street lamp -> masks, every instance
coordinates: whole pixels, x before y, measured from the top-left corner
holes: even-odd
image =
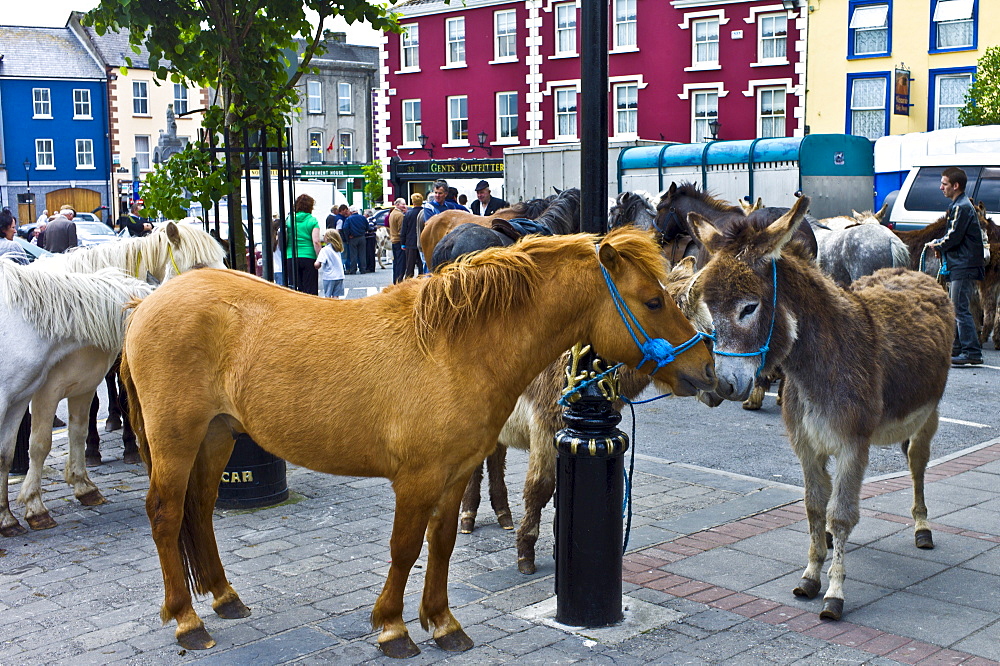
[[[23,164],[26,174],[26,184],[29,213],[29,222],[34,220],[34,198],[31,192],[30,185],[30,168],[31,164],[30,159],[26,158]]]
[[[721,127],[721,123],[716,118],[708,122],[708,127],[711,134],[711,140],[714,141],[718,139],[718,135]]]
[[[427,152],[429,157],[432,158],[433,156],[433,149],[434,145],[432,142],[430,148],[426,148],[429,138],[426,134],[422,134],[417,137],[420,144],[419,149]]]
[[[476,148],[481,148],[486,151],[489,156],[492,156],[492,147],[485,145],[488,135],[486,131],[480,131],[477,136],[478,141],[478,145],[472,147],[469,152]]]

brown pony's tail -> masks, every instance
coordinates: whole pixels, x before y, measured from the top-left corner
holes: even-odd
[[[138,448],[147,470],[147,474],[151,473],[151,459],[149,453],[148,441],[146,437],[142,415],[141,405],[138,399],[135,386],[131,376],[127,356],[127,345],[123,345],[119,372],[121,382],[126,391],[130,422],[136,437]]]

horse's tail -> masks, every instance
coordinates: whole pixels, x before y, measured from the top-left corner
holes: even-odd
[[[127,345],[123,345],[119,370],[120,380],[127,394],[127,402],[129,413],[129,419],[135,434],[140,455],[144,462],[148,473],[151,473],[151,459],[143,421],[141,405],[138,399],[134,382],[132,378],[128,361]]]

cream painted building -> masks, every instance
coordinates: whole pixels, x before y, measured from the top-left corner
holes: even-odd
[[[133,158],[136,158],[140,181],[154,166],[154,154],[161,134],[168,132],[167,107],[172,104],[176,120],[176,136],[185,142],[196,139],[201,123],[202,114],[196,111],[208,107],[208,92],[204,89],[157,79],[153,71],[148,69],[148,54],[144,48],[137,54],[131,50],[127,33],[107,33],[101,37],[93,28],[82,26],[79,21],[82,14],[74,11],[67,25],[76,32],[104,66],[108,77],[109,139],[112,171],[110,175],[117,204],[112,211],[112,217],[127,213],[131,195]],[[126,56],[133,62],[123,75],[120,69],[126,65]]]
[[[849,133],[876,139],[885,135],[958,127],[958,110],[964,106],[965,93],[975,76],[976,64],[987,48],[1000,42],[1000,0],[807,0],[809,7],[808,19],[806,125],[811,133]]]

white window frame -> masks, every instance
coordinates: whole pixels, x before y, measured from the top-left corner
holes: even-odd
[[[54,143],[53,139],[47,138],[39,138],[35,140],[35,166],[36,170],[53,170],[56,168],[54,162]]]
[[[638,137],[638,91],[640,87],[639,82],[634,80],[613,85],[613,100],[615,112],[614,137],[622,139],[632,139]],[[629,89],[634,89],[634,108],[628,108],[629,99],[622,100],[622,93],[627,93]],[[631,125],[631,129],[622,129],[624,119],[627,127]],[[624,101],[626,106],[622,106]]]
[[[443,68],[466,67],[466,41],[465,20],[464,16],[446,19],[445,24],[445,59],[446,63]]]
[[[94,148],[92,139],[75,139],[76,157],[76,169],[95,169],[94,156]]]
[[[49,88],[32,88],[33,118],[52,118],[51,96],[51,92]]]
[[[934,50],[953,50],[970,49],[974,47],[976,39],[974,22],[976,19],[975,4],[974,0],[936,0],[934,6],[934,12],[932,16]],[[944,25],[954,25],[961,23],[969,23],[969,43],[942,46],[939,41],[940,37],[939,28]],[[961,18],[954,18],[955,14]],[[937,117],[934,122],[937,124]]]
[[[339,115],[349,115],[353,113],[352,86],[350,82],[338,82],[338,111]]]
[[[517,62],[517,50],[516,35],[517,31],[516,10],[510,9],[508,10],[499,10],[494,12],[494,63],[503,62]]]
[[[338,160],[342,163],[354,163],[354,136],[352,132],[346,131],[342,131],[338,133],[338,143],[337,150]]]
[[[175,82],[173,85],[173,106],[175,114],[179,115],[189,112],[189,90],[185,84]]]
[[[876,57],[887,54],[890,42],[889,26],[890,20],[890,6],[888,2],[854,6],[850,17],[848,35],[850,42],[851,54],[855,57]],[[886,48],[881,50],[869,51],[857,51],[857,35],[862,32],[884,32]],[[874,16],[874,10],[885,9],[881,26],[862,25],[868,21],[862,20],[866,12]]]
[[[419,141],[418,137],[422,134],[421,109],[421,99],[407,99],[402,101],[401,105],[402,125],[402,146],[407,147],[419,147]],[[410,111],[408,114],[408,107]]]
[[[518,122],[519,118],[518,101],[518,93],[515,91],[504,91],[496,93],[496,135],[497,139],[495,143],[513,143],[515,144],[519,142],[519,133]],[[508,99],[513,97],[514,113],[503,113],[503,108],[502,99]]]
[[[568,87],[553,87],[552,91],[554,115],[554,141],[561,142],[578,140],[578,117],[579,91],[577,86],[572,86]],[[573,104],[573,111],[560,111],[560,98],[572,96]],[[573,134],[561,133],[560,128],[562,123],[560,122],[563,118],[572,119]]]
[[[613,36],[614,51],[626,51],[637,50],[637,0],[614,0],[613,7],[614,13]],[[624,4],[624,12],[621,10]]]
[[[721,96],[716,88],[699,88],[691,91],[690,95],[691,131],[691,143],[700,143],[711,137],[711,133],[707,125],[712,119],[718,120],[718,101]],[[715,111],[714,115],[708,114],[703,118],[699,118],[697,114],[698,110],[699,100],[703,96],[714,96],[715,102]],[[702,124],[704,125],[704,133],[698,131]]]
[[[788,90],[786,87],[758,87],[756,90],[756,113],[757,117],[756,126],[756,136],[760,138],[769,137],[783,137],[787,136],[788,120],[788,106],[787,102]],[[781,114],[769,114],[766,118],[773,119],[781,117],[782,132],[779,134],[772,134],[764,135],[763,128],[765,117],[763,111],[763,106],[765,94],[775,94],[776,92],[780,98],[782,103]]]
[[[779,12],[775,13],[762,13],[757,15],[757,61],[755,64],[759,66],[788,64],[788,27],[790,22],[786,12]],[[765,39],[764,32],[764,25],[765,21],[780,18],[785,20],[785,34],[781,38],[773,37],[769,39]],[[768,57],[765,56],[765,41],[782,42],[783,46],[781,55]]]
[[[941,116],[940,111],[944,108],[963,108],[965,105],[964,98],[961,104],[953,104],[943,105],[941,102],[941,82],[946,79],[957,79],[962,78],[967,80],[970,87],[973,81],[973,76],[971,72],[964,72],[966,73],[940,74],[934,76],[934,107],[933,111],[934,117],[934,129],[946,129],[941,126]]]
[[[553,11],[555,35],[555,41],[554,45],[555,53],[555,57],[573,57],[577,55],[577,48],[576,44],[577,40],[577,6],[575,2],[561,2],[553,5]],[[572,16],[572,23],[567,23],[561,26],[561,19],[560,15],[568,11]],[[562,41],[567,42],[567,48],[562,47]],[[564,41],[561,37],[565,37]]]
[[[307,114],[323,114],[323,108],[322,81],[311,79],[306,81],[307,109]]]
[[[88,89],[73,89],[73,119],[81,119],[88,120],[92,119],[91,91]]]
[[[403,31],[400,35],[400,72],[419,72],[419,25],[415,23],[402,25]]]
[[[312,129],[307,132],[307,162],[313,164],[324,163],[324,146],[323,144],[324,138],[322,130]]]
[[[713,68],[718,68],[720,64],[721,23],[717,17],[710,16],[691,21],[691,43],[692,47],[691,56],[692,68],[700,69]],[[715,40],[707,39],[699,41],[698,34],[699,26],[712,24],[715,23]],[[698,54],[699,46],[709,46],[714,43],[715,45],[715,59],[700,59]]]
[[[132,116],[150,116],[149,109],[149,101],[148,82],[143,80],[134,80],[132,83]]]
[[[447,96],[448,142],[444,147],[453,146],[464,146],[469,145],[468,138],[468,95]],[[462,106],[464,106],[464,115],[462,112]],[[464,130],[464,136],[462,136]]]
[[[150,160],[151,156],[150,147],[150,135],[134,135],[135,156],[137,159],[139,171],[149,171],[151,166]],[[140,140],[145,139],[145,150],[140,150]]]

